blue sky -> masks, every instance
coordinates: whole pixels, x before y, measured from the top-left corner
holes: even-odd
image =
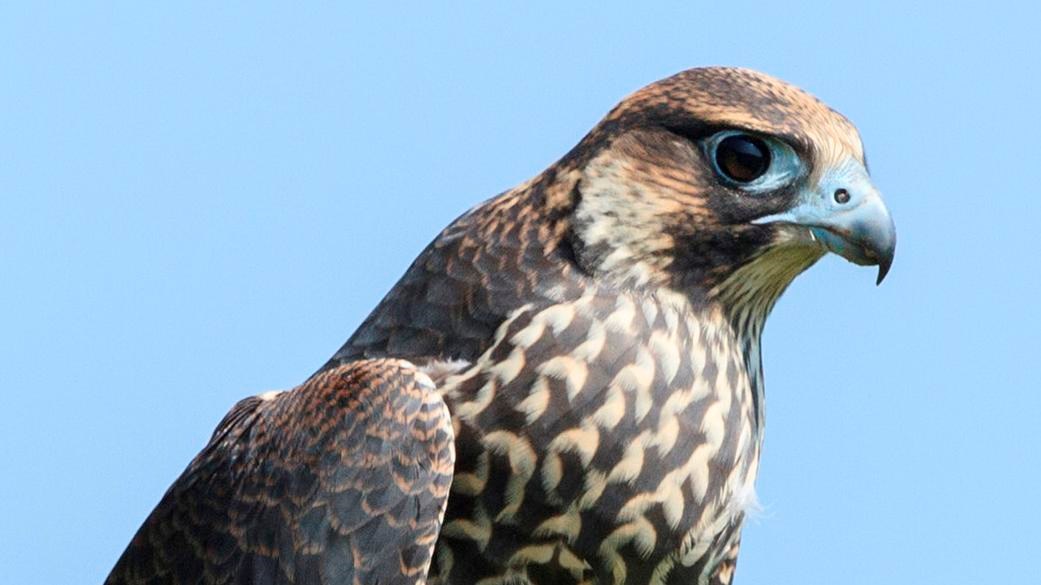
[[[1041,118],[1038,18],[1027,4],[859,3],[732,5],[716,2],[647,6],[545,3],[507,14],[476,5],[422,12],[336,8],[80,6],[6,5],[0,9],[0,389],[4,408],[0,436],[0,553],[9,583],[100,583],[138,526],[236,399],[302,381],[336,349],[440,228],[470,206],[539,172],[568,149],[621,97],[649,82],[691,66],[728,63],[761,69],[805,87],[851,118],[861,129],[875,178],[895,217],[900,236],[895,265],[883,287],[874,287],[874,273],[829,257],[797,281],[777,307],[765,334],[768,433],[758,489],[766,511],[746,527],[737,583],[1035,583],[1041,526],[1038,357],[1041,268],[1037,252]]]

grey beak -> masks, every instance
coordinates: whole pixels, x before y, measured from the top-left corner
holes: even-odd
[[[896,231],[894,222],[878,191],[871,182],[864,167],[854,160],[825,177],[816,187],[803,192],[791,209],[782,213],[762,218],[755,223],[786,222],[807,227],[815,239],[829,250],[858,265],[875,265],[879,266],[876,284],[880,284],[888,274],[894,258],[896,245]]]

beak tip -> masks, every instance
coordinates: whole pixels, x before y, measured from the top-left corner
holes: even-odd
[[[888,250],[879,258],[878,265],[878,273],[876,282],[876,286],[882,285],[881,284],[888,274],[892,265],[894,254],[894,250],[895,246],[890,246]]]
[[[888,266],[884,266],[880,265],[879,267],[878,274],[876,282],[876,286],[880,286],[883,281],[888,273]]]
[[[880,248],[880,252],[878,255],[878,274],[876,286],[880,285],[889,272],[895,256],[896,240],[896,233],[895,226],[890,217],[888,228],[885,232],[885,237],[881,239],[884,243]]]

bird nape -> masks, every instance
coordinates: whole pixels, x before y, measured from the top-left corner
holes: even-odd
[[[753,503],[764,421],[760,339],[765,319],[791,280],[830,250],[858,264],[877,265],[879,283],[891,266],[895,247],[894,223],[867,174],[860,137],[851,122],[807,93],[759,72],[733,68],[691,69],[648,86],[625,99],[567,155],[533,179],[478,206],[449,225],[423,252],[347,342],[318,373],[294,390],[245,399],[226,416],[211,439],[148,517],[112,571],[107,583],[399,584],[731,583],[745,511]]]

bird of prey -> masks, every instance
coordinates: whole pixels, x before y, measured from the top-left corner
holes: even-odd
[[[654,83],[625,98],[576,147],[538,176],[462,214],[434,239],[340,350],[312,377],[294,390],[244,399],[221,422],[209,443],[163,497],[114,567],[107,583],[464,584],[728,584],[733,578],[743,519],[753,498],[764,424],[760,339],[766,317],[793,278],[830,251],[860,265],[877,265],[879,284],[888,272],[895,250],[895,224],[868,176],[861,139],[851,122],[810,95],[769,75],[738,68],[697,68]]]

